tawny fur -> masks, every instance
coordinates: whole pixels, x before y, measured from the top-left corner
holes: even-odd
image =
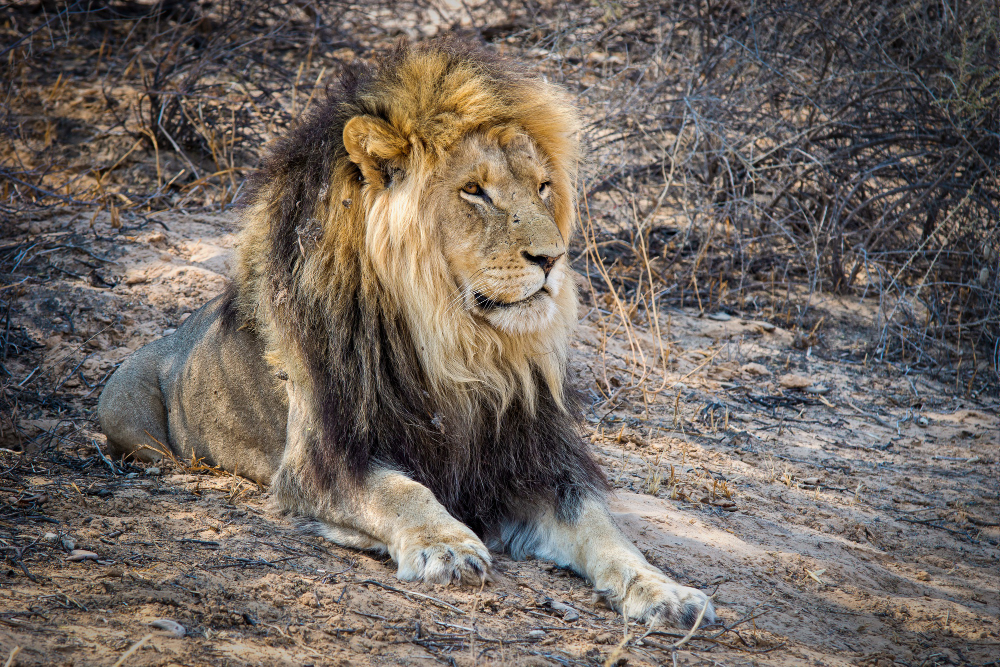
[[[577,299],[566,252],[574,220],[577,116],[562,91],[508,63],[463,44],[440,42],[418,47],[400,46],[373,67],[351,67],[337,88],[298,128],[272,146],[245,199],[234,284],[191,317],[174,334],[140,349],[112,376],[100,399],[98,415],[113,453],[154,459],[164,446],[181,459],[195,457],[270,484],[278,506],[342,545],[389,552],[401,579],[478,585],[490,578],[490,548],[550,559],[587,577],[614,607],[635,620],[692,623],[701,609],[715,619],[704,593],[678,585],[648,563],[615,526],[606,506],[607,481],[577,431],[577,404],[565,387],[568,336],[576,320]]]

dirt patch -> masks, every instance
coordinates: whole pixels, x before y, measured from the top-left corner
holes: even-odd
[[[678,664],[861,665],[996,664],[1000,645],[1000,490],[996,476],[1000,427],[996,408],[905,369],[866,363],[846,324],[819,341],[806,341],[779,327],[723,313],[703,317],[684,309],[661,314],[663,354],[647,363],[651,374],[637,385],[629,339],[597,305],[584,314],[574,345],[572,381],[591,399],[583,424],[617,491],[613,509],[622,527],[655,564],[682,582],[714,594],[722,620],[733,629],[702,631],[676,651],[669,648],[684,635],[665,627],[649,634],[593,602],[591,588],[576,576],[542,562],[498,558],[502,576],[479,591],[398,583],[391,562],[304,535],[270,509],[267,490],[237,477],[168,466],[155,469],[105,460],[98,450],[104,439],[90,418],[104,380],[130,352],[171,330],[224,285],[235,222],[231,217],[170,212],[139,228],[112,228],[109,214],[81,215],[15,240],[44,280],[25,281],[10,317],[9,398],[16,420],[5,414],[0,455],[0,538],[8,569],[0,577],[0,660],[20,646],[20,665],[111,665],[144,638],[125,665],[359,664],[652,665],[676,660]],[[822,308],[849,323],[852,308],[831,299]],[[149,625],[162,618],[182,624],[182,638]],[[636,327],[645,349],[659,349],[652,332]]]

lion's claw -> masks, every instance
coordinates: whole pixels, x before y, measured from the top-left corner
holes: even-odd
[[[404,581],[419,581],[432,584],[454,584],[472,586],[478,586],[491,579],[491,561],[487,547],[469,530],[467,535],[455,535],[448,539],[440,535],[435,539],[423,539],[399,555],[397,577]]]
[[[700,626],[714,625],[717,621],[713,605],[707,596],[702,592],[692,588],[675,585],[680,594],[679,600],[663,603],[652,609],[644,621],[651,626],[661,624],[671,624],[688,629],[692,627],[705,609]]]
[[[665,624],[686,628],[692,627],[704,608],[705,610],[700,626],[714,625],[717,621],[712,603],[706,595],[699,590],[679,585],[658,570],[648,566],[633,574],[624,586],[623,592],[621,585],[604,588],[600,593],[617,612],[627,614],[629,618],[652,626]]]

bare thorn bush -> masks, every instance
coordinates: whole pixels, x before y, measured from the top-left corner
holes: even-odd
[[[0,214],[10,217],[30,207],[89,206],[107,210],[126,227],[144,224],[150,212],[167,208],[226,208],[235,201],[264,144],[303,115],[346,61],[370,56],[402,36],[410,40],[446,32],[493,44],[498,51],[532,64],[576,94],[589,122],[583,136],[590,152],[580,191],[585,243],[578,247],[576,265],[593,286],[589,307],[608,334],[625,336],[632,367],[623,387],[606,386],[607,405],[625,390],[662,391],[670,352],[659,323],[672,307],[759,317],[795,330],[807,344],[821,334],[820,293],[875,300],[868,356],[944,377],[969,391],[998,390],[1000,383],[1000,20],[994,0],[897,0],[879,3],[662,0],[658,2],[487,3],[477,6],[411,2],[139,2],[111,0],[11,5],[0,25]],[[649,328],[658,344],[642,343],[633,328]]]

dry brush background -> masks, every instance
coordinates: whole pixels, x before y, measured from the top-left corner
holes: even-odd
[[[786,371],[794,356],[855,365],[914,391],[902,409],[912,426],[930,382],[950,396],[996,409],[1000,380],[1000,13],[994,0],[627,2],[464,2],[457,0],[342,2],[42,0],[6,4],[0,14],[0,444],[73,476],[95,466],[114,476],[128,471],[94,457],[79,460],[59,448],[79,445],[100,388],[116,364],[88,358],[90,346],[154,310],[137,302],[131,311],[96,314],[96,328],[73,328],[101,308],[76,305],[55,287],[67,280],[107,291],[132,279],[115,269],[127,238],[163,247],[178,215],[199,221],[231,211],[264,146],[317,104],[344,62],[371,58],[395,41],[458,34],[528,64],[572,91],[584,113],[586,158],[579,185],[581,230],[572,254],[582,276],[585,319],[600,332],[598,381],[588,385],[595,442],[611,428],[622,451],[648,445],[651,405],[663,401],[668,429],[685,431],[681,389],[666,391],[668,375],[685,379],[723,359],[717,350],[689,369],[670,342],[670,319],[687,315],[754,321],[791,333]],[[40,517],[24,459],[4,458],[4,492],[16,493],[1,521],[10,521],[3,554],[19,572],[34,547],[15,526]],[[643,492],[685,498],[685,483],[650,458],[635,483]],[[29,311],[58,321],[70,351],[51,364],[45,341],[22,324]],[[708,398],[694,418],[707,430],[730,432],[729,406]],[[166,296],[157,306],[176,317],[198,306],[198,291]],[[960,533],[996,523],[974,512],[935,526]],[[771,411],[813,405],[796,396],[754,398]],[[619,411],[644,404],[646,422],[630,436]],[[730,494],[719,492],[717,479],[708,497],[725,511]],[[890,428],[885,418],[847,403],[875,425]],[[769,482],[793,481],[793,473],[772,468]],[[230,502],[242,492],[230,482]],[[766,428],[784,429],[783,416]]]

